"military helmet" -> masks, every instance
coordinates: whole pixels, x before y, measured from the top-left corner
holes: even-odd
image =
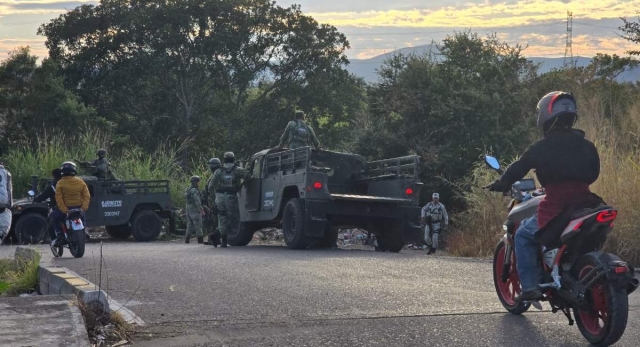
[[[217,167],[221,166],[221,161],[217,158],[212,158],[208,161],[208,165],[211,167]]]
[[[198,176],[192,176],[190,180],[190,182],[198,182],[202,179]]]
[[[76,175],[77,173],[77,169],[76,164],[70,161],[66,161],[61,165],[60,169],[63,176]]]
[[[573,94],[561,91],[554,91],[547,94],[540,99],[536,107],[537,125],[545,134],[555,125],[570,127],[572,127],[578,117],[576,100]]]
[[[107,151],[106,153],[106,150],[102,149],[100,149],[97,151],[97,155],[99,156],[104,155],[106,155]]]
[[[234,162],[235,160],[235,156],[233,152],[227,152],[224,154],[224,158],[225,162]]]

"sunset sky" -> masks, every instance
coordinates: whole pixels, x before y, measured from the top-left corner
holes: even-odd
[[[349,58],[368,58],[400,48],[427,44],[434,40],[439,41],[456,30],[468,28],[483,34],[497,32],[502,39],[511,43],[527,44],[526,56],[564,56],[567,11],[573,11],[573,55],[591,56],[598,52],[622,54],[633,46],[616,35],[623,16],[637,21],[640,8],[640,0],[399,0],[277,0],[278,4],[285,6],[295,3],[301,4],[303,11],[320,22],[334,25],[348,36],[352,48],[348,53]],[[37,26],[83,3],[98,3],[92,2],[57,0],[0,0],[0,60],[5,60],[7,52],[17,47],[29,45],[37,56],[44,57],[47,53],[43,44],[44,38],[36,35]]]

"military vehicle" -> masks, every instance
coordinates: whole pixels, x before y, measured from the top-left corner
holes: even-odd
[[[89,208],[85,215],[85,227],[91,227],[104,226],[108,234],[113,238],[126,239],[132,235],[138,241],[143,242],[155,240],[161,232],[163,223],[162,218],[168,218],[172,222],[172,207],[168,180],[147,181],[103,181],[91,176],[78,176],[87,184],[91,197]],[[12,237],[17,244],[38,243],[47,238],[49,205],[35,202],[32,197],[15,200],[12,209],[12,225],[9,234],[5,239],[5,243]],[[33,181],[31,194],[37,195],[37,177],[32,177]],[[39,186],[50,184],[48,180],[41,180]]]
[[[327,247],[335,245],[339,228],[361,228],[375,235],[377,244],[376,250],[398,252],[405,246],[405,240],[412,240],[421,237],[419,196],[422,184],[418,179],[419,157],[411,156],[368,162],[360,155],[335,152],[302,147],[292,150],[271,149],[262,151],[252,156],[245,168],[251,176],[241,190],[239,203],[240,213],[240,226],[237,232],[228,235],[228,242],[233,246],[244,246],[250,242],[255,231],[269,227],[282,227],[286,245],[293,249],[304,249],[312,244]]]

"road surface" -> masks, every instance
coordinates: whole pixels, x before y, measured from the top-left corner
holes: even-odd
[[[407,250],[397,254],[352,250],[317,250],[295,251],[273,246],[252,246],[223,249],[174,241],[149,243],[117,242],[104,243],[102,250],[106,265],[102,270],[102,280],[98,279],[100,244],[89,243],[84,259],[73,259],[67,254],[56,261],[96,283],[100,282],[110,295],[140,316],[147,325],[137,329],[133,339],[138,346],[366,346],[588,346],[576,326],[569,326],[564,314],[532,309],[521,317],[508,314],[499,303],[493,287],[490,261],[426,255],[424,251]],[[640,339],[640,294],[635,293],[630,297],[631,309],[627,331],[617,346],[637,346]]]

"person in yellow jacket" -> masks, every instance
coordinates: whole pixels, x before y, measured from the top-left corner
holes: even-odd
[[[51,245],[57,245],[62,230],[60,225],[64,222],[66,216],[70,209],[82,208],[84,218],[84,212],[88,211],[90,200],[90,194],[86,183],[81,179],[76,177],[77,171],[76,165],[72,162],[64,162],[61,167],[61,171],[62,177],[56,185],[55,197],[57,206],[52,212],[51,216],[56,234],[56,239],[52,240]]]

